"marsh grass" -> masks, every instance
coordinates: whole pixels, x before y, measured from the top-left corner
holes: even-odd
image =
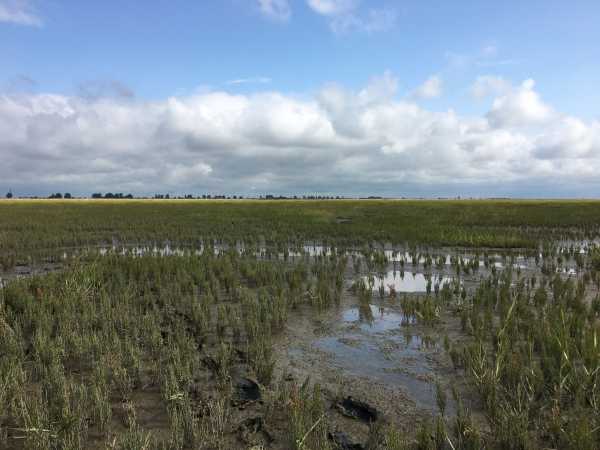
[[[447,335],[442,327],[449,316],[455,316],[465,335],[457,339],[443,338],[444,346],[457,373],[470,379],[486,422],[475,420],[456,392],[452,393],[456,414],[450,415],[443,383],[436,384],[438,412],[412,433],[402,433],[390,423],[372,428],[368,449],[600,448],[600,253],[597,248],[555,244],[554,240],[596,236],[599,222],[596,203],[556,203],[549,209],[546,203],[480,202],[372,203],[334,202],[323,205],[298,203],[284,211],[266,203],[166,203],[157,209],[151,202],[63,204],[60,216],[55,204],[1,203],[0,264],[6,267],[52,258],[57,248],[112,242],[143,243],[171,240],[193,248],[204,246],[201,255],[189,250],[178,255],[93,253],[69,260],[60,272],[9,281],[0,294],[0,448],[81,449],[102,441],[106,448],[230,448],[235,429],[232,406],[234,378],[242,374],[256,379],[267,396],[265,418],[275,423],[282,410],[289,449],[330,449],[328,400],[318,384],[275,383],[276,356],[273,346],[296,309],[307,307],[319,312],[340,304],[348,271],[358,278],[351,289],[365,318],[370,316],[375,274],[383,274],[392,264],[379,242],[394,243],[401,238],[409,256],[392,265],[408,270],[446,270],[446,257],[416,245],[426,243],[533,247],[536,275],[515,267],[515,255],[508,251],[475,251],[473,256],[453,255],[447,269],[456,275],[455,283],[434,284],[429,277],[425,295],[402,296],[382,289],[374,293],[380,302],[397,302],[406,319],[402,326],[418,325],[418,333]],[[145,418],[140,399],[154,389],[164,431],[156,431]],[[308,238],[321,240],[326,251],[312,256],[302,249]],[[460,281],[466,278],[480,280],[475,290]],[[458,210],[465,213],[452,225],[447,218]],[[353,217],[351,223],[337,224],[336,215]],[[564,271],[573,266],[579,270],[572,276]]]
[[[90,263],[76,264],[65,270],[44,276],[14,280],[0,291],[0,387],[0,420],[3,442],[24,444],[28,448],[87,448],[89,443],[103,436],[109,448],[229,448],[231,436],[232,371],[245,371],[266,387],[272,383],[275,365],[273,342],[286,325],[290,310],[302,302],[320,309],[339,302],[347,260],[335,254],[296,264],[284,264],[229,252],[218,255],[206,251],[201,255],[156,257],[107,254]],[[138,398],[154,386],[161,392],[160,402],[165,411],[167,434],[154,435],[138,413]],[[316,391],[307,399],[303,390],[297,398],[298,431],[308,423],[302,422],[305,405],[316,408],[320,401]],[[198,396],[198,384],[208,382],[197,375],[208,368],[211,375],[208,383],[216,389],[213,397]],[[324,423],[313,430],[299,448],[318,441],[325,445]],[[301,294],[310,285],[317,286],[317,302]],[[126,431],[115,434],[115,421]]]
[[[482,281],[470,302],[464,321],[473,338],[465,348],[464,359],[465,368],[481,396],[496,444],[502,448],[537,448],[545,443],[563,448],[593,448],[600,445],[598,406],[598,373],[600,369],[599,325],[591,304],[584,301],[586,286],[582,280],[564,279],[556,275],[533,290],[532,284],[508,270]]]
[[[596,201],[513,201],[491,200],[465,201],[352,201],[218,201],[70,200],[66,201],[22,200],[1,200],[0,208],[0,270],[14,267],[18,263],[29,264],[44,260],[59,261],[63,251],[98,246],[127,245],[151,246],[168,244],[195,249],[202,247],[212,250],[215,241],[235,247],[241,241],[248,250],[260,243],[268,244],[263,256],[268,257],[272,249],[282,249],[285,260],[291,249],[300,248],[308,241],[328,242],[335,248],[361,248],[365,243],[386,242],[398,245],[462,246],[472,248],[535,248],[544,241],[593,239],[599,235],[600,209]],[[349,221],[340,224],[337,217],[348,217]],[[429,268],[433,262],[430,257],[425,263]],[[469,270],[468,265],[457,266]]]

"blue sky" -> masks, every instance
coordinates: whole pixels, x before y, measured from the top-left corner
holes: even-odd
[[[596,195],[594,180],[556,172],[568,165],[575,172],[597,162],[600,94],[600,1],[508,1],[275,0],[129,1],[0,0],[0,93],[4,114],[23,114],[37,132],[0,140],[0,156],[18,153],[4,179],[24,191],[34,193],[61,186],[84,193],[84,185],[92,184],[98,189],[113,186],[142,193],[156,186],[167,190],[280,191],[320,190],[339,193],[356,190],[394,194],[406,191],[435,194],[440,190],[473,193],[545,195],[544,180],[550,173],[580,186],[561,189],[552,186],[550,195]],[[400,152],[420,167],[427,162],[414,153],[430,153],[434,163],[438,146],[444,160],[454,147],[463,151],[475,139],[495,147],[500,140],[510,147],[512,170],[506,167],[507,161],[482,160],[459,154],[456,161],[471,160],[473,171],[449,178],[440,172],[405,168],[387,172],[371,161],[382,157],[397,165]],[[133,173],[116,176],[114,168],[149,156],[158,165],[169,165],[163,160],[166,143],[154,149],[143,136],[136,142],[129,117],[108,127],[99,122],[108,106],[135,117],[163,108],[148,126],[155,126],[154,134],[170,125],[169,142],[180,166],[163,170],[151,168],[135,182]],[[424,130],[420,136],[408,136],[396,129],[383,132],[384,123],[355,136],[339,131],[383,112],[386,105],[394,108],[400,124],[418,120],[410,127]],[[219,117],[243,110],[261,123],[250,130],[247,121],[226,124],[233,139],[223,141],[210,134],[224,124],[215,118],[194,122],[219,93],[227,95],[216,108]],[[276,115],[281,101],[293,109],[306,108],[299,122],[310,124],[311,114],[322,114],[320,126],[334,133],[315,142],[301,142],[297,133],[308,136],[311,129],[297,131],[298,116],[283,124]],[[99,168],[87,176],[82,166],[61,163],[62,159],[72,162],[75,147],[86,147],[87,157],[99,161]],[[301,170],[310,170],[312,164],[331,164],[330,183],[319,180],[301,182]],[[385,178],[385,188],[356,175],[354,164],[361,163]],[[42,173],[55,172],[48,179],[28,170],[26,155],[44,161],[51,156],[53,163],[38,164]],[[439,120],[449,140],[442,142],[427,140]],[[48,136],[48,116],[62,119],[55,125],[65,133]],[[262,162],[268,148],[278,147],[277,164]],[[260,133],[275,124],[284,128],[282,135],[265,137]],[[249,168],[246,173],[232,170],[224,159],[240,161]],[[176,125],[164,118],[180,111],[183,104],[187,113]],[[104,140],[115,143],[113,148],[101,150],[102,133],[115,133]],[[457,115],[456,133],[446,129],[452,114]],[[523,113],[524,123],[508,119],[500,113],[518,117]],[[322,144],[320,155],[302,156]],[[535,174],[535,180],[524,180],[523,171]],[[256,109],[263,104],[275,104],[274,110]],[[229,176],[246,182],[239,184],[226,182]],[[56,140],[56,149],[48,149],[47,140]],[[534,168],[523,169],[527,155]],[[492,166],[502,175],[481,171]],[[6,117],[4,123],[17,122],[17,116]],[[98,143],[89,142],[89,135],[98,135]],[[188,181],[176,183],[173,173]],[[528,153],[517,162],[519,152]],[[44,135],[45,145],[37,142]]]

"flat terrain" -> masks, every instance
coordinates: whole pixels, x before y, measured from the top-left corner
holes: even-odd
[[[349,200],[329,201],[19,200],[0,202],[0,449],[191,449],[356,450],[600,448],[600,201],[475,201]]]
[[[31,251],[64,247],[119,243],[130,245],[170,241],[182,244],[195,244],[201,240],[216,239],[227,241],[243,240],[253,242],[261,239],[269,243],[303,244],[310,240],[330,242],[336,245],[360,245],[374,241],[401,244],[508,248],[537,246],[540,241],[551,238],[581,239],[598,233],[600,226],[600,201],[474,200],[331,200],[325,201],[177,200],[4,200],[0,202],[0,253]]]

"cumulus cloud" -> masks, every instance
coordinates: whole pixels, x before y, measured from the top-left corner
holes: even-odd
[[[266,17],[273,20],[284,22],[289,20],[291,16],[291,8],[288,0],[258,0],[258,4],[260,12]]]
[[[254,192],[367,194],[376,193],[401,195],[412,192],[431,193],[503,193],[506,186],[537,185],[536,195],[559,195],[558,182],[598,187],[597,174],[600,169],[600,123],[560,114],[545,104],[529,80],[496,95],[487,114],[475,117],[460,115],[453,111],[437,112],[428,110],[407,99],[397,99],[397,79],[389,72],[373,79],[363,89],[351,90],[331,83],[311,97],[298,97],[275,92],[238,95],[222,91],[207,92],[153,102],[120,97],[89,98],[51,94],[14,93],[0,94],[0,183],[19,192],[41,193],[59,191],[88,194],[97,191],[124,191],[145,194],[156,192],[225,192],[247,194]]]
[[[432,99],[441,96],[442,94],[443,83],[440,77],[435,75],[430,77],[420,86],[412,93],[412,97],[423,99]]]
[[[593,158],[600,148],[600,122],[594,122],[588,125],[580,119],[570,116],[566,116],[557,121],[549,131],[543,134],[537,139],[536,146],[536,157],[547,160],[568,159],[568,160]]]
[[[0,23],[3,22],[29,26],[42,26],[42,19],[35,13],[32,6],[28,0],[0,0]]]
[[[496,127],[517,126],[526,126],[546,123],[555,116],[552,108],[543,102],[538,93],[534,90],[535,82],[531,79],[527,79],[519,86],[511,89],[503,95],[494,100],[492,108],[488,114],[488,118],[491,124]]]

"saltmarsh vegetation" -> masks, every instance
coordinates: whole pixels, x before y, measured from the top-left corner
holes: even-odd
[[[273,385],[274,364],[273,339],[284,328],[290,309],[303,304],[324,308],[340,298],[345,257],[329,256],[292,265],[241,256],[234,250],[217,256],[209,250],[201,255],[160,257],[152,256],[135,257],[112,254],[43,276],[12,280],[0,293],[0,448],[64,449],[89,448],[237,448],[231,443],[232,405],[237,404],[236,384],[241,377],[250,377],[265,389]],[[324,421],[320,428],[305,429],[319,407],[318,390],[306,395],[306,388],[284,388],[292,396],[278,395],[292,402],[286,428],[298,439],[297,448],[305,448],[323,434]]]
[[[597,286],[599,273],[595,269],[579,279],[571,278],[565,279],[557,274],[539,279],[517,276],[509,269],[483,280],[473,295],[462,304],[465,330],[471,338],[463,348],[460,360],[465,373],[469,375],[481,396],[483,406],[496,445],[500,448],[534,449],[549,446],[554,448],[591,449],[600,447],[600,334]],[[595,295],[586,296],[587,289],[594,289]]]
[[[454,342],[446,339],[444,344],[458,373],[469,378],[479,397],[479,405],[486,423],[476,426],[456,393],[457,415],[450,420],[443,419],[446,401],[443,392],[438,387],[438,402],[440,414],[433,425],[425,424],[417,434],[416,448],[459,448],[536,449],[540,448],[591,449],[600,448],[600,269],[598,262],[599,249],[593,248],[584,254],[578,249],[564,248],[554,252],[544,252],[538,262],[542,274],[530,271],[524,274],[510,263],[502,270],[488,272],[471,292],[457,295],[456,290],[445,298],[450,302],[444,302],[448,313],[460,318],[464,336]],[[560,267],[569,260],[580,268],[579,276],[565,276]]]
[[[546,246],[535,258],[535,266],[526,271],[516,261],[514,255],[502,257],[502,266],[490,265],[486,254],[482,260],[472,257],[471,261],[458,257],[449,258],[451,269],[457,277],[431,292],[429,279],[426,293],[418,296],[402,296],[398,299],[405,317],[404,326],[418,324],[444,332],[438,325],[440,315],[446,315],[446,320],[459,319],[463,332],[451,340],[446,334],[443,344],[454,366],[458,378],[466,376],[477,395],[476,407],[480,418],[475,420],[456,389],[451,389],[456,412],[451,416],[447,415],[447,395],[440,383],[435,384],[439,415],[422,423],[415,435],[409,436],[390,429],[382,438],[388,448],[417,449],[515,449],[530,450],[544,448],[577,449],[598,449],[600,443],[600,248],[592,246],[585,249],[574,245],[561,247]],[[361,304],[368,306],[373,300],[374,276],[357,279],[352,287]],[[429,255],[409,254],[413,265],[422,265],[425,271],[431,267]],[[460,280],[461,276],[480,272],[478,280],[468,291]],[[384,294],[396,299],[397,293],[391,289]],[[576,272],[566,271],[566,266],[578,268]],[[404,267],[403,259],[393,267]]]
[[[272,376],[271,332],[281,328],[287,312],[274,296],[266,302],[268,292],[243,288],[226,295],[228,263],[219,264],[202,276],[199,264],[176,257],[131,259],[110,256],[95,265],[40,279],[23,280],[10,285],[3,294],[2,401],[5,444],[22,443],[25,448],[83,448],[102,440],[113,448],[146,448],[163,445],[174,448],[231,448],[227,440],[233,366],[248,363],[248,370],[268,387]],[[453,393],[457,409],[456,417],[445,418],[445,391],[437,386],[440,415],[420,428],[415,437],[404,435],[393,428],[373,430],[381,435],[373,439],[374,448],[541,448],[543,443],[562,448],[597,448],[599,366],[597,337],[598,297],[587,308],[582,302],[586,287],[555,275],[547,287],[544,280],[538,285],[531,279],[514,281],[510,270],[486,279],[467,299],[456,296],[449,306],[460,311],[467,336],[456,358],[456,366],[474,381],[488,420],[489,429],[478,429],[457,393]],[[325,405],[317,385],[275,385],[275,405],[287,413],[290,448],[329,448]],[[152,409],[164,412],[165,432],[145,430],[136,412],[143,400],[139,396],[154,394]],[[431,327],[435,322],[427,318],[428,302],[443,303],[442,294],[418,300],[400,299],[406,315]],[[207,380],[196,378],[204,364],[211,368],[216,397],[207,399],[201,396]],[[371,291],[362,281],[355,286],[361,304],[372,301]],[[264,264],[246,264],[244,274],[265,272]],[[217,314],[213,325],[209,317],[224,301],[230,315]],[[241,324],[232,304],[239,300],[239,309],[247,314]],[[193,302],[195,282],[207,290]],[[154,278],[162,277],[163,288],[152,294]],[[599,282],[597,273],[588,277],[589,283]],[[120,427],[125,428],[121,434],[110,434]],[[252,286],[258,278],[246,278]],[[284,275],[294,280],[294,271]],[[234,356],[234,349],[246,356]]]
[[[163,245],[168,242],[181,247],[197,247],[201,242],[242,243],[250,247],[260,243],[275,249],[287,249],[315,241],[338,248],[362,246],[374,242],[398,244],[508,248],[536,248],[541,240],[577,240],[598,236],[600,229],[600,204],[595,201],[514,201],[504,200],[418,201],[403,200],[277,201],[234,200],[230,201],[92,200],[45,201],[33,200],[2,200],[0,204],[0,265],[10,267],[19,262],[27,262],[29,257],[38,258],[57,255],[57,249],[78,248],[101,245]]]
[[[442,379],[436,385],[438,412],[408,433],[387,420],[372,424],[367,449],[600,449],[600,249],[571,241],[597,238],[600,223],[600,206],[593,202],[191,202],[150,202],[0,203],[0,253],[4,268],[54,257],[67,247],[165,245],[204,250],[174,256],[121,254],[118,250],[99,257],[92,252],[67,261],[60,272],[12,280],[0,290],[0,448],[49,449],[189,449],[280,448],[302,450],[336,449],[329,420],[336,398],[311,381],[278,379],[274,344],[297,308],[307,308],[317,313],[341,303],[346,279],[356,276],[352,289],[364,317],[371,315],[371,303],[390,299],[402,309],[405,327],[415,326],[446,336],[443,343],[458,378],[468,379],[477,400],[468,402]],[[426,293],[407,296],[381,284],[375,291],[375,279],[391,268],[400,272],[421,271],[427,275]],[[243,386],[257,386],[261,399],[250,408],[256,416],[248,417]],[[535,261],[535,270],[524,270],[519,264],[512,247]],[[301,252],[307,242],[320,242],[326,251],[312,257]],[[442,245],[469,246],[469,253],[457,251],[450,257],[434,248]],[[454,321],[460,325],[460,335],[448,337],[443,324]],[[455,278],[449,283],[430,276],[441,270]],[[384,244],[402,243],[402,250],[383,251]]]

